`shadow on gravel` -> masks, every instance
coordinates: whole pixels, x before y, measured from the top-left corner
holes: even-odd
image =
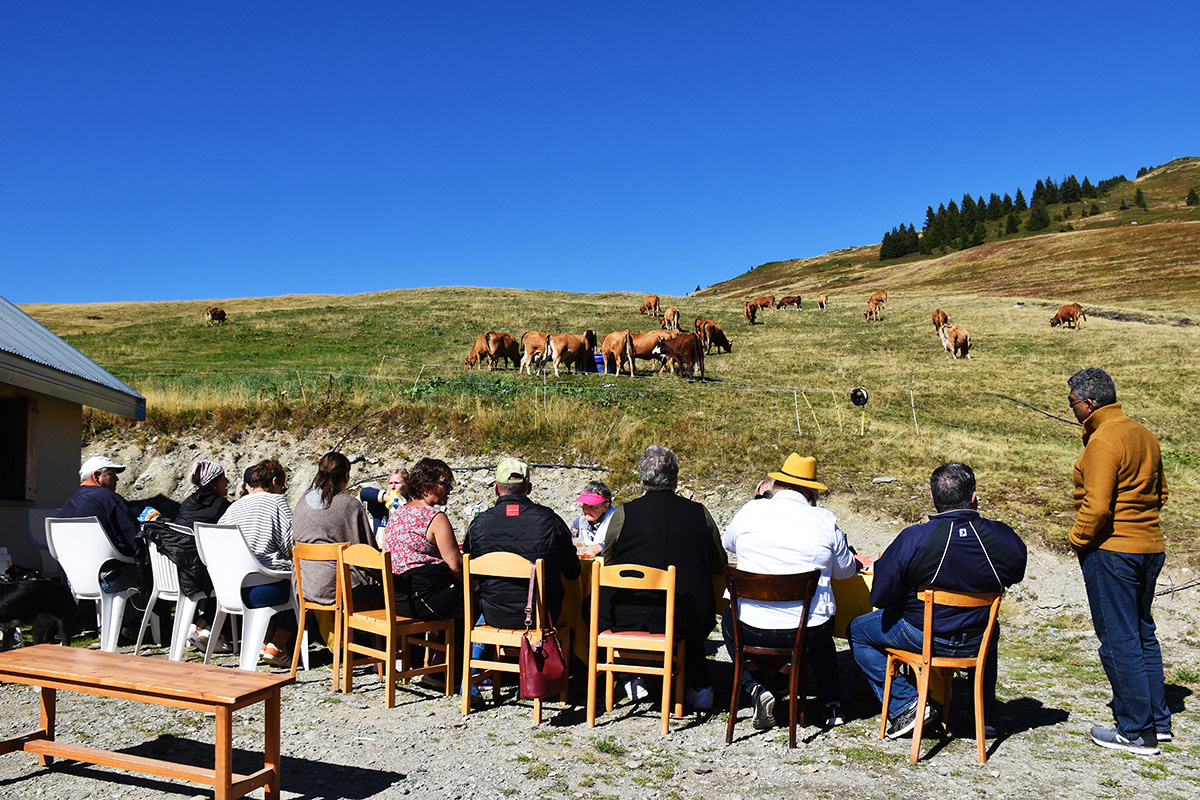
[[[1165,687],[1165,695],[1167,705],[1172,714],[1182,713],[1186,710],[1185,699],[1193,695],[1191,690],[1185,686],[1171,683],[1167,683]]]
[[[295,794],[296,800],[332,800],[337,797],[352,800],[377,796],[408,776],[402,773],[315,761],[283,755],[281,759],[281,790]],[[140,774],[109,770],[69,760],[56,760],[54,765],[45,769],[98,780],[96,792],[107,792],[103,784],[118,785],[202,797],[213,797],[213,789],[202,785],[157,779]],[[165,735],[154,740],[116,752],[174,761],[211,768],[214,762],[213,744]],[[236,773],[248,774],[263,767],[262,753],[234,747],[233,752],[233,768]],[[0,783],[0,789],[45,774],[43,769]]]
[[[1042,727],[1049,727],[1066,722],[1070,716],[1067,710],[1046,706],[1037,698],[1023,697],[1012,700],[998,703],[999,708],[997,728],[1001,731],[1001,738]]]

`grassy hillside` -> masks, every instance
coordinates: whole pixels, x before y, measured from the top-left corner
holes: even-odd
[[[928,472],[943,460],[962,459],[976,467],[986,510],[1013,523],[1025,535],[1062,548],[1072,516],[1070,472],[1082,443],[1066,403],[1066,378],[1082,366],[1101,365],[1114,374],[1125,410],[1148,425],[1162,440],[1172,498],[1163,515],[1173,550],[1200,564],[1200,329],[1188,321],[1200,292],[1200,223],[1184,220],[1025,236],[931,259],[870,264],[871,248],[848,249],[815,259],[767,264],[696,296],[662,298],[685,318],[713,317],[734,337],[734,352],[709,357],[706,382],[692,385],[671,377],[520,376],[512,372],[463,372],[463,357],[480,332],[648,330],[655,326],[635,312],[644,296],[627,293],[579,294],[471,288],[396,291],[344,297],[314,296],[165,303],[26,306],[27,311],[148,396],[148,421],[135,427],[104,413],[87,413],[88,433],[124,425],[132,437],[157,435],[162,443],[184,430],[202,430],[214,437],[241,437],[264,425],[306,434],[316,428],[341,429],[364,422],[385,442],[405,441],[418,456],[423,442],[438,439],[467,453],[509,451],[540,460],[584,461],[613,467],[615,487],[625,498],[637,493],[632,468],[644,445],[664,442],[681,454],[689,487],[750,486],[793,450],[818,457],[824,481],[864,509],[913,521],[927,512]],[[934,306],[971,331],[974,358],[948,362],[929,322]],[[805,308],[766,313],[751,327],[740,318],[743,295],[802,292]],[[1083,302],[1090,316],[1079,331],[1051,329],[1048,320],[1058,304]],[[890,292],[884,322],[866,323],[861,312],[868,293],[878,287]],[[204,328],[202,310],[215,302],[229,310],[228,324]],[[848,392],[859,385],[870,390],[870,403],[861,410],[849,404]],[[818,290],[832,296],[826,313],[814,309]]]

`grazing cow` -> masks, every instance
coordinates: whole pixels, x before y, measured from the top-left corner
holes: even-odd
[[[639,314],[651,314],[655,316],[660,315],[660,298],[656,295],[652,294],[648,296],[639,309]]]
[[[1069,327],[1078,328],[1081,314],[1081,307],[1076,304],[1062,306],[1052,318],[1050,323],[1051,327]]]
[[[828,298],[828,294],[820,294],[817,299],[818,307],[822,311],[826,310]]]
[[[665,330],[681,330],[679,322],[680,311],[675,307],[668,307],[660,318],[660,327]]]
[[[683,334],[677,331],[650,331],[650,332],[631,334],[631,341],[634,358],[648,360],[659,360],[659,373],[668,362],[654,355],[652,351],[660,338],[673,339]]]
[[[559,365],[566,365],[568,372],[574,363],[576,373],[596,371],[594,356],[597,343],[595,331],[587,330],[584,335],[574,334],[547,334],[545,340],[545,358],[553,363],[555,376],[559,376]]]
[[[652,352],[654,355],[679,365],[680,376],[693,381],[695,375],[695,371],[698,366],[700,380],[704,379],[704,352],[699,339],[695,334],[685,333],[671,339],[660,337]]]
[[[205,327],[225,322],[227,319],[226,311],[220,307],[207,307],[204,315],[205,323]]]
[[[611,333],[605,337],[601,344],[600,349],[604,361],[606,373],[619,375],[623,366],[628,365],[630,377],[634,377],[634,351],[631,331],[625,330]]]
[[[865,313],[865,319],[868,321],[880,321],[882,318],[882,303],[878,302],[873,296],[868,302],[867,309]]]
[[[1085,321],[1087,318],[1083,306],[1078,303],[1074,303],[1072,304],[1077,310],[1080,318]]]
[[[532,368],[536,365],[539,370],[543,369],[545,358],[545,341],[548,334],[534,331],[526,331],[522,335],[521,342],[524,350],[519,369],[524,370],[532,376]]]
[[[752,301],[760,310],[773,308],[775,299],[774,295],[769,295],[767,296],[761,296]]]
[[[483,334],[477,338],[465,361],[464,368],[469,371],[472,367],[478,366],[482,366],[483,359],[488,356],[487,338],[487,334]]]
[[[515,338],[511,334],[504,332],[489,332],[485,334],[489,364],[489,370],[494,370],[497,362],[503,359],[513,368],[519,368],[520,356],[520,347]]]
[[[938,334],[948,358],[958,359],[960,355],[964,358],[971,358],[969,351],[971,345],[969,333],[965,328],[957,325],[947,325],[939,329]]]
[[[780,299],[775,306],[776,310],[790,305],[793,305],[799,309],[802,309],[802,297],[798,295],[796,296],[785,296]]]
[[[711,320],[705,320],[700,333],[701,341],[705,349],[706,354],[711,353],[712,347],[717,347],[719,353],[721,348],[724,348],[727,353],[731,353],[732,349],[732,344],[731,339],[727,336],[716,322]]]
[[[758,308],[754,301],[747,301],[744,303],[743,310],[744,316],[748,323],[752,325],[755,324],[756,316]]]
[[[942,328],[948,324],[948,317],[946,313],[938,307],[932,314],[932,322],[936,332],[940,332]]]
[[[870,296],[869,302],[875,302],[881,307],[886,304],[888,297],[886,291],[879,291]]]

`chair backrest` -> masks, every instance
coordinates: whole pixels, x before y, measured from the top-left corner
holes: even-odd
[[[744,647],[742,643],[739,600],[743,599],[766,602],[803,603],[791,651],[791,662],[796,664],[803,646],[813,598],[821,577],[821,570],[787,574],[761,574],[739,570],[727,564],[724,569],[726,583],[730,596],[730,610],[733,623],[733,636],[735,648],[751,655],[765,655],[773,651],[777,653],[785,648]]]
[[[154,587],[161,599],[178,601],[180,591],[178,571],[177,565],[164,555],[153,541],[147,540],[148,555],[154,582]]]
[[[198,523],[194,525],[198,554],[208,570],[214,589],[218,604],[226,613],[245,614],[245,609],[240,590],[245,586],[278,581],[280,576],[268,574],[251,552],[238,526]],[[257,581],[250,576],[262,576]]]
[[[988,620],[977,656],[981,662],[992,639],[1001,599],[1003,592],[974,593],[942,589],[934,586],[923,586],[918,589],[918,596],[922,597],[924,605],[922,658],[925,664],[930,664],[932,656],[934,606],[970,608],[989,607]]]
[[[76,518],[47,518],[45,522],[46,540],[51,553],[61,566],[77,599],[99,599],[102,594],[99,579],[99,572],[102,564],[110,558],[128,562],[133,560],[117,552],[96,516]]]
[[[355,614],[353,593],[347,589],[351,585],[351,568],[357,568],[378,573],[383,595],[384,608],[388,619],[395,619],[391,556],[389,551],[380,551],[367,544],[353,544],[349,545],[337,545],[338,575],[338,586],[342,599],[343,611],[347,616]]]
[[[536,568],[536,584],[534,596],[534,607],[535,611],[534,624],[539,628],[545,627],[546,607],[545,599],[544,560],[538,558],[534,563],[517,554],[505,552],[494,552],[479,556],[464,555],[462,570],[463,574],[465,619],[468,626],[473,625],[478,616],[475,598],[475,583],[484,578],[508,578],[528,581],[532,568]]]
[[[603,558],[596,558],[593,564],[592,579],[591,630],[598,630],[598,615],[600,600],[600,592],[601,588],[659,591],[665,592],[665,626],[664,637],[669,641],[673,640],[674,632],[676,569],[673,564],[665,570],[632,564],[605,565]]]
[[[320,561],[338,563],[340,551],[348,547],[348,543],[312,543],[296,542],[293,546],[292,554],[293,568],[298,596],[301,604],[305,604],[301,565],[301,561]],[[335,606],[338,606],[341,596],[340,570],[335,583]]]

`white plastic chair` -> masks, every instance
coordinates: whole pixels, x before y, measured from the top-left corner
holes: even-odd
[[[297,608],[292,571],[264,569],[249,549],[238,526],[195,523],[195,530],[199,555],[208,570],[214,586],[218,609],[211,628],[215,632],[221,630],[226,617],[231,614],[244,617],[239,657],[239,667],[244,670],[255,671],[271,618],[277,613],[290,609],[295,613]],[[286,604],[250,609],[244,605],[241,592],[244,587],[274,583],[284,579],[293,580],[293,589]],[[215,648],[217,636],[211,635],[205,655],[205,663],[208,663]],[[306,638],[302,653],[305,669],[309,668]],[[297,635],[308,635],[298,631]]]
[[[147,542],[154,583],[140,627],[133,655],[138,654],[156,602],[160,599],[176,603],[168,660],[181,661],[186,644],[186,638],[200,599],[208,596],[202,593],[190,595],[181,595],[177,565],[161,552],[153,541]],[[193,535],[191,529],[181,526],[171,525],[178,530]],[[157,616],[155,616],[155,641],[159,643]]]
[[[111,559],[133,564],[134,559],[119,553],[112,544],[96,516],[77,518],[46,518],[45,525],[47,544],[51,553],[63,569],[74,596],[79,600],[97,601],[101,648],[104,652],[115,652],[127,599],[138,590],[134,587],[115,593],[104,592],[100,586],[99,575],[102,564]]]
[[[62,571],[58,563],[49,551],[46,535],[46,519],[56,517],[59,512],[58,508],[49,509],[31,508],[27,510],[27,536],[38,552],[41,564],[40,568],[43,575],[48,578],[56,578],[62,576]]]

